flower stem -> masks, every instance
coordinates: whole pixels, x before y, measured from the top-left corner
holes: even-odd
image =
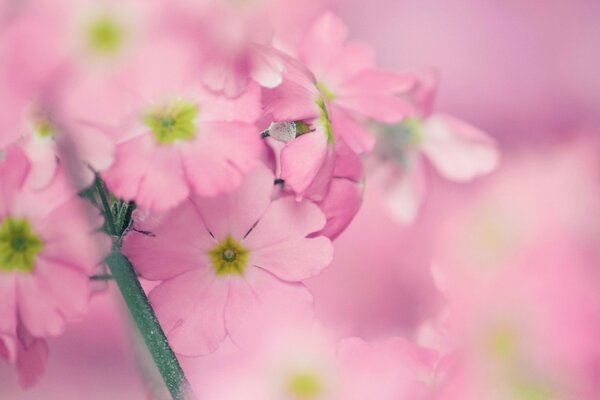
[[[111,272],[111,276],[117,284],[130,313],[166,385],[174,400],[192,400],[194,397],[184,373],[161,327],[132,266],[128,259],[121,254],[120,247],[120,241],[116,239],[111,253],[105,261]],[[103,206],[103,210],[107,223],[107,230],[114,235],[118,234],[117,227],[114,222],[106,193],[101,180],[96,178],[96,187]]]
[[[117,284],[132,317],[152,356],[157,367],[161,374],[168,389],[175,400],[188,400],[193,397],[184,373],[175,355],[170,347],[163,331],[129,261],[120,253],[119,249],[115,248],[106,260],[113,277]]]

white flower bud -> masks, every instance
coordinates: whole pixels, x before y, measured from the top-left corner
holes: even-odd
[[[269,136],[279,141],[286,143],[294,139],[297,135],[297,130],[295,122],[272,122],[268,129]]]

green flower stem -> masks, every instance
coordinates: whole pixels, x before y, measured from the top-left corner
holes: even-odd
[[[171,348],[132,266],[128,259],[121,254],[118,239],[110,255],[105,260],[118,287],[133,319],[166,385],[174,400],[192,400],[194,397],[184,373],[174,353]],[[116,235],[117,228],[112,217],[108,200],[101,181],[97,178],[96,186],[104,208],[103,212],[106,218],[108,231]]]

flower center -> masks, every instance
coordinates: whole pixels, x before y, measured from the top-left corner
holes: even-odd
[[[230,236],[227,237],[227,238],[216,245],[213,249],[209,251],[209,256],[213,267],[217,275],[243,275],[248,260],[249,254],[248,250]]]
[[[314,374],[306,372],[299,372],[293,374],[290,378],[287,386],[289,393],[298,399],[308,400],[317,398],[323,391],[323,385],[320,379]]]
[[[422,135],[421,122],[416,118],[407,118],[400,123],[392,125],[379,124],[375,126],[378,137],[376,153],[383,157],[395,160],[404,166],[407,161],[407,154],[419,146],[422,140]]]
[[[30,272],[34,267],[37,254],[42,250],[43,244],[41,240],[32,230],[29,222],[23,219],[18,219],[7,217],[2,220],[0,227],[0,271],[15,271]]]
[[[165,106],[153,108],[143,117],[143,122],[151,131],[157,142],[161,144],[168,144],[179,140],[180,141],[190,140],[194,138],[196,133],[196,120],[198,113],[198,109],[196,105],[183,101],[176,101],[170,103]]]
[[[98,18],[92,20],[88,25],[86,31],[87,47],[94,53],[102,55],[113,55],[120,51],[124,43],[126,35],[125,29],[121,25],[115,18],[105,13]]]

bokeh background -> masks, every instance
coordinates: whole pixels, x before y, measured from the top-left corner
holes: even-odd
[[[442,241],[449,241],[447,225],[460,223],[452,220],[453,215],[469,215],[469,206],[476,207],[480,196],[515,182],[511,195],[502,199],[506,202],[518,201],[519,196],[527,196],[542,209],[553,205],[547,198],[519,191],[519,180],[525,173],[530,177],[528,184],[535,185],[537,177],[556,190],[545,193],[557,196],[576,222],[587,221],[580,240],[590,266],[598,260],[594,251],[597,227],[592,220],[600,215],[593,199],[600,186],[597,137],[600,131],[600,2],[593,0],[521,1],[442,0],[331,0],[322,6],[336,12],[350,25],[352,38],[368,41],[375,48],[381,66],[399,68],[437,68],[443,78],[436,107],[471,122],[494,137],[502,150],[501,168],[492,175],[467,185],[447,183],[430,169],[429,191],[420,217],[412,227],[403,227],[391,220],[384,207],[381,187],[367,179],[363,207],[347,231],[337,240],[335,262],[322,275],[307,282],[315,296],[318,316],[340,336],[357,335],[369,339],[398,335],[414,338],[422,322],[436,315],[441,299],[433,284],[430,268]],[[118,293],[112,291],[109,296],[96,296],[84,321],[70,325],[64,337],[48,340],[51,352],[45,376],[35,388],[22,393],[12,368],[0,362],[0,399],[145,399],[144,374],[153,374],[141,367],[133,353],[135,339],[131,335]],[[183,360],[194,386],[200,387],[217,355],[200,360]],[[546,175],[561,177],[554,181],[541,179]]]

